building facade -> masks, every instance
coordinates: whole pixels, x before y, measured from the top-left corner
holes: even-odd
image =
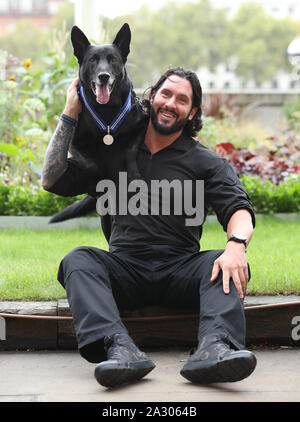
[[[65,0],[0,0],[0,36],[4,36],[12,32],[20,19],[28,21],[31,24],[35,25],[41,29],[47,29],[53,17],[57,12],[60,6]]]
[[[216,66],[215,71],[211,72],[207,67],[201,67],[196,71],[204,90],[232,91],[244,89],[253,90],[279,90],[288,91],[288,90],[300,87],[300,81],[294,78],[293,72],[289,73],[279,70],[272,80],[270,80],[258,85],[253,79],[244,84],[241,78],[236,75],[235,72],[222,63]]]

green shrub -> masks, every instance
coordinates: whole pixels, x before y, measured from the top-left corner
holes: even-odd
[[[298,130],[299,128],[300,114],[300,100],[297,96],[294,100],[285,102],[283,106],[283,110],[287,121],[288,128],[294,130]]]
[[[15,216],[48,216],[53,215],[67,206],[85,196],[83,194],[76,197],[63,197],[53,194],[41,189],[37,189],[30,187],[17,186],[0,184],[0,215]]]
[[[0,115],[6,117],[0,120],[0,176],[4,174],[4,178],[12,180],[21,179],[20,185],[25,186],[28,178],[31,183],[36,182],[37,177],[40,173],[47,145],[56,126],[60,115],[64,107],[67,89],[76,74],[77,62],[75,56],[68,62],[61,60],[56,53],[48,53],[42,57],[46,67],[43,71],[33,72],[31,68],[31,62],[28,58],[24,65],[10,68],[9,80],[0,80]],[[0,50],[0,62],[7,68],[10,56],[4,51]]]
[[[257,213],[269,214],[274,213],[283,213],[300,212],[300,174],[293,176],[277,185],[272,184],[269,180],[264,182],[258,178],[247,176],[241,177],[241,182],[247,191],[255,211]]]
[[[8,203],[8,199],[10,191],[10,187],[7,185],[0,183],[0,215],[9,215],[8,212],[9,208]]]

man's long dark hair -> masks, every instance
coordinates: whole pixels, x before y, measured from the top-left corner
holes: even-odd
[[[193,71],[184,69],[179,67],[177,68],[170,69],[163,74],[155,85],[149,88],[150,92],[149,98],[156,94],[156,93],[168,77],[172,75],[176,75],[187,80],[191,83],[193,94],[192,108],[197,106],[198,110],[192,120],[187,121],[184,131],[188,136],[195,137],[197,133],[201,130],[202,126],[202,111],[201,107],[202,97],[202,89],[199,80],[197,76]],[[150,107],[151,107],[149,99],[143,99],[143,105],[146,111],[150,114]]]

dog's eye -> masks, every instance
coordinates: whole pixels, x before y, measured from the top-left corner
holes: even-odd
[[[94,56],[93,58],[92,56],[89,60],[89,62],[94,62],[95,60]]]

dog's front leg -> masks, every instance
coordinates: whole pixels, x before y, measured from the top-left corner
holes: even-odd
[[[98,167],[89,157],[85,155],[80,151],[75,148],[71,143],[69,150],[69,156],[71,156],[78,164],[82,169],[92,173],[98,173],[99,171]]]
[[[137,158],[138,150],[140,145],[144,140],[144,134],[138,134],[134,143],[129,144],[126,150],[125,157],[126,163],[126,167],[128,174],[128,180],[129,182],[135,179],[140,179],[142,178],[137,164]]]

